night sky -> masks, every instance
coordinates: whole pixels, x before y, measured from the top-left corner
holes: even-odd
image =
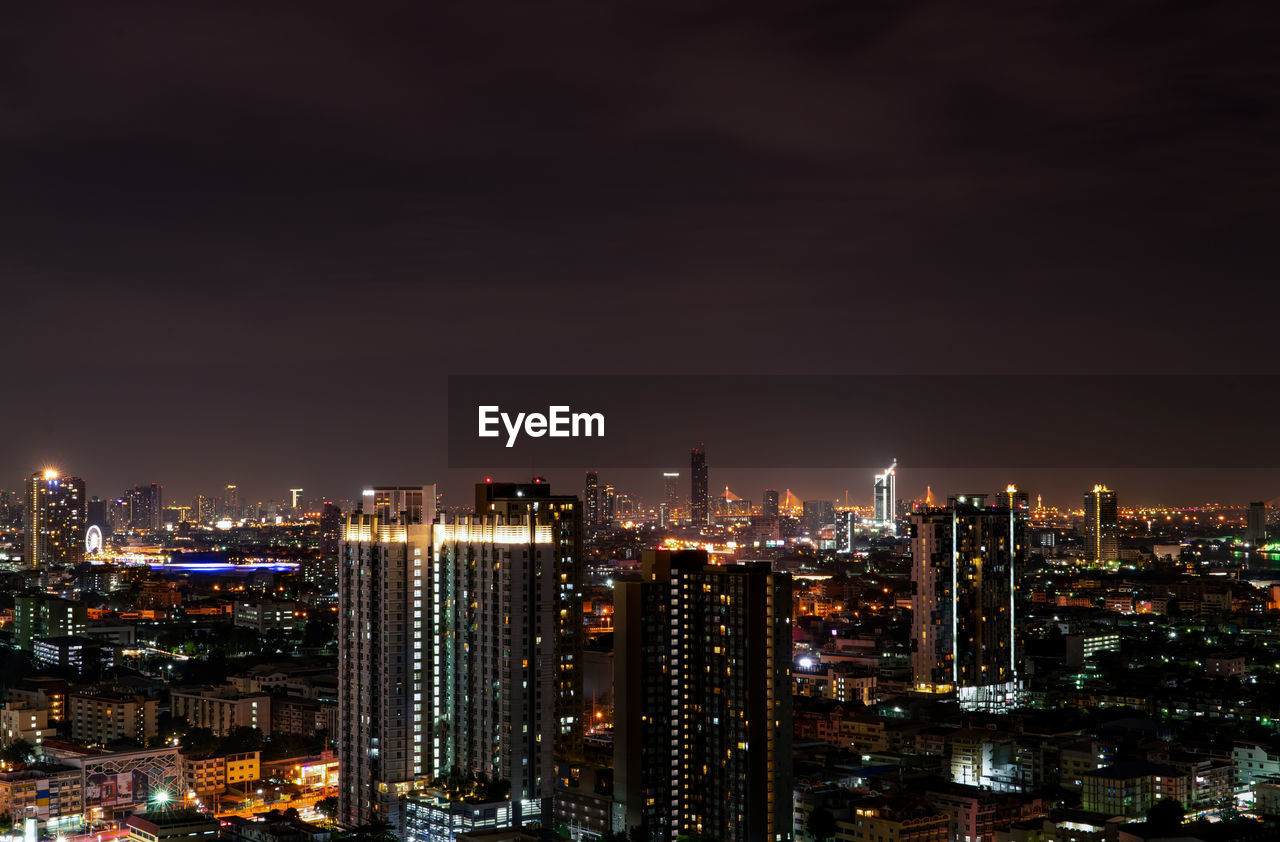
[[[38,3],[9,9],[0,36],[0,142],[5,403],[0,488],[50,462],[87,479],[90,494],[113,495],[129,483],[160,481],[177,498],[238,482],[250,498],[282,497],[290,485],[344,497],[366,482],[441,481],[460,492],[474,471],[446,471],[444,386],[447,373],[1202,373],[1280,373],[1274,327],[1280,259],[1280,15],[1274,3],[1007,3],[838,3]],[[1133,499],[1238,499],[1280,496],[1280,471],[1196,472],[1109,478]],[[714,430],[705,431],[713,485],[794,487],[802,496],[869,495],[869,476],[821,472],[716,475]],[[1066,506],[1090,477],[1022,479]],[[798,409],[821,412],[821,395],[794,395]],[[633,490],[654,496],[658,481],[633,477]],[[1077,412],[1063,412],[1064,436],[1081,429]],[[1166,423],[1195,424],[1195,411],[1178,411]],[[904,493],[933,479],[904,473]]]

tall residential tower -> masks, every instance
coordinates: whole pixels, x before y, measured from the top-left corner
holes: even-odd
[[[1023,513],[1004,505],[988,506],[981,495],[953,497],[946,506],[912,514],[910,528],[914,593],[912,600],[912,667],[914,688],[917,692],[954,693],[963,708],[1000,711],[1016,703],[1019,688],[1021,651],[1015,619],[1015,600],[1023,551]]]

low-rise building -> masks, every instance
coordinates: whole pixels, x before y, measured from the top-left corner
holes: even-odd
[[[266,694],[239,694],[231,684],[219,687],[206,687],[184,690],[174,689],[170,695],[172,717],[185,719],[194,727],[209,728],[216,736],[226,736],[238,727],[252,727],[269,734],[272,726],[271,711],[271,697]]]
[[[220,822],[211,815],[190,810],[158,811],[129,816],[124,825],[129,842],[206,842],[214,842],[219,837]]]
[[[0,815],[6,815],[16,827],[27,817],[36,817],[52,830],[80,823],[84,811],[82,777],[78,768],[56,764],[34,764],[15,771],[0,772]]]
[[[157,701],[145,696],[118,692],[108,689],[90,688],[70,693],[67,700],[72,740],[92,745],[102,745],[121,740],[136,740],[142,747],[157,734]]]
[[[34,708],[23,702],[9,702],[0,709],[0,742],[9,743],[19,739],[38,746],[46,736],[52,736],[57,730],[50,727],[48,720],[48,710],[43,708]]]
[[[1156,803],[1167,798],[1185,804],[1191,797],[1190,779],[1183,771],[1173,766],[1143,761],[1129,761],[1111,765],[1083,774],[1082,806],[1085,811],[1141,818]]]
[[[179,754],[182,773],[182,786],[189,799],[192,794],[199,797],[224,793],[229,786],[241,786],[260,779],[260,762],[258,750],[227,754],[202,756],[185,752]]]
[[[68,669],[81,676],[100,677],[104,671],[111,669],[114,664],[114,650],[110,645],[86,636],[60,636],[37,638],[33,643],[33,653],[36,660],[42,667]]]

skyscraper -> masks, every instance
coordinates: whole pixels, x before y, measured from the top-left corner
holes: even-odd
[[[624,807],[627,828],[646,827],[650,839],[666,841],[698,833],[725,842],[792,839],[791,732],[791,576],[772,572],[768,567],[712,566],[704,552],[645,551],[641,581],[615,585],[615,800]]]
[[[709,498],[708,473],[705,449],[705,445],[700,443],[691,450],[691,486],[690,509],[691,522],[696,527],[702,527],[707,525],[709,521]]]
[[[607,525],[612,524],[616,519],[616,493],[614,487],[610,484],[605,484],[602,490],[600,505],[600,523]]]
[[[499,512],[486,512],[435,526],[430,592],[433,615],[428,650],[431,662],[441,664],[425,694],[431,702],[430,774],[440,778],[454,768],[510,782],[509,805],[513,825],[549,818],[555,782],[555,753],[562,729],[572,729],[577,723],[563,721],[560,707],[557,598],[557,576],[547,574],[557,569],[557,528],[538,517],[520,516],[511,520]]]
[[[196,521],[201,524],[211,524],[216,518],[216,512],[214,503],[214,499],[206,495],[201,494],[196,495],[194,504]]]
[[[337,575],[341,541],[343,534],[343,520],[341,508],[329,501],[324,501],[320,515],[318,558],[308,559],[303,566],[303,578],[308,582],[316,585],[329,592],[337,589]]]
[[[232,520],[236,520],[240,518],[241,514],[241,506],[239,488],[235,485],[227,485],[224,490],[224,494],[223,517]]]
[[[891,465],[882,473],[876,475],[873,485],[873,519],[876,526],[891,533],[896,533],[896,507],[897,503],[896,486],[896,471],[897,463],[896,458]]]
[[[528,521],[536,526],[550,528],[551,547],[538,553],[550,564],[555,578],[555,670],[556,750],[561,756],[575,758],[581,755],[584,723],[583,674],[583,654],[585,647],[585,632],[583,624],[583,535],[581,503],[573,495],[552,495],[550,484],[538,477],[531,483],[484,483],[476,485],[476,512],[480,515],[500,514],[507,524]]]
[[[50,469],[32,474],[25,483],[24,548],[24,562],[29,569],[36,569],[51,564],[75,565],[83,561],[85,549],[86,511],[85,483],[79,477],[60,477],[57,471]]]
[[[763,493],[762,514],[767,517],[775,517],[779,516],[779,493],[774,489],[765,489]]]
[[[660,512],[662,526],[669,525],[681,507],[679,484],[680,473],[676,472],[663,472],[663,497]]]
[[[156,533],[162,528],[163,503],[162,498],[162,487],[158,484],[153,483],[134,487],[125,492],[124,498],[129,504],[129,527],[131,531]]]
[[[1266,502],[1250,502],[1246,517],[1246,541],[1255,547],[1265,543],[1267,534],[1266,525]]]
[[[486,483],[476,487],[476,513],[435,524],[434,487],[368,488],[363,500],[375,513],[356,512],[347,518],[340,546],[340,754],[342,781],[338,818],[347,827],[384,819],[405,839],[405,796],[457,769],[510,783],[508,813],[516,824],[539,820],[549,810],[555,779],[555,751],[580,736],[581,506],[575,497],[554,497],[544,480],[526,484]]]
[[[339,547],[339,751],[341,779],[338,820],[347,827],[385,821],[399,832],[403,827],[403,800],[429,766],[434,728],[430,715],[433,669],[425,644],[431,634],[427,592],[431,583],[431,522],[434,518],[434,488],[429,486],[430,495],[423,507],[398,505],[387,497],[384,516],[358,510],[347,517]],[[377,495],[368,489],[363,498],[372,505]]]
[[[1023,515],[1005,506],[987,506],[981,495],[952,498],[946,506],[912,514],[910,530],[914,592],[912,600],[912,666],[914,687],[917,692],[954,692],[963,708],[999,711],[1016,702],[1019,687],[1021,654],[1015,622],[1015,600],[1018,572],[1023,552]]]
[[[585,524],[590,527],[600,526],[601,521],[600,517],[599,480],[597,472],[591,471],[586,474],[584,497],[584,508]]]
[[[827,500],[805,500],[802,505],[803,517],[806,529],[811,536],[816,538],[819,532],[824,526],[834,523],[835,511],[834,502]]]
[[[1084,495],[1085,519],[1084,523],[1086,558],[1091,563],[1115,560],[1118,556],[1118,535],[1119,529],[1117,496],[1115,492],[1100,483]]]

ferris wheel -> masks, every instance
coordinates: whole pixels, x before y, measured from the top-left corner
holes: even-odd
[[[86,554],[95,554],[101,551],[103,543],[103,538],[101,530],[99,526],[95,524],[88,527],[85,538],[85,548]]]

